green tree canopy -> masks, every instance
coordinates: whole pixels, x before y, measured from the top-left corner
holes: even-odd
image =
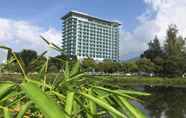
[[[157,57],[162,57],[163,56],[163,52],[161,47],[160,44],[158,37],[156,36],[152,42],[151,40],[148,44],[149,48],[141,55],[142,59],[144,57],[152,60],[152,61]]]
[[[85,58],[82,62],[82,66],[84,70],[89,71],[93,71],[94,70],[96,66],[96,61],[95,63],[94,59],[87,57],[89,58]]]

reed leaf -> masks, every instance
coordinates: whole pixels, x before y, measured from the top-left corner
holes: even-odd
[[[33,103],[30,101],[28,102],[22,106],[21,110],[18,114],[16,118],[23,118],[25,113],[28,109],[29,107],[29,106]]]
[[[91,100],[101,107],[105,109],[109,112],[113,112],[111,113],[115,114],[120,118],[126,118],[126,116],[122,113],[110,105],[104,102],[96,97],[93,96],[85,93],[82,93],[80,94],[87,98]]]
[[[134,118],[146,118],[145,114],[141,111],[135,107],[125,98],[118,96],[118,97],[121,101],[122,103],[128,110],[129,111],[134,115]]]
[[[9,82],[5,83],[1,83],[0,86],[0,100],[4,98],[5,96],[6,98],[6,95],[10,94],[10,92],[12,88],[14,85],[13,83]]]
[[[74,97],[75,93],[73,92],[68,91],[67,93],[65,105],[65,112],[67,113],[66,118],[70,118],[72,115],[73,105]]]
[[[26,82],[28,83],[22,83],[21,88],[22,86],[22,89],[35,105],[36,105],[46,118],[65,118],[65,114],[56,103],[43,92],[37,85],[30,82]]]
[[[80,70],[80,62],[78,60],[74,65],[71,72],[71,77],[77,74],[78,74],[78,73]]]

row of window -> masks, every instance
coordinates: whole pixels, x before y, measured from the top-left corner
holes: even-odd
[[[116,57],[117,56],[113,57],[109,55],[98,55],[84,54],[78,54],[78,56],[88,57],[99,58],[103,58],[114,59],[118,58]]]
[[[112,27],[111,24],[99,23],[98,22],[98,21],[93,22],[89,22],[78,20],[79,25],[89,26],[98,27],[107,28],[105,29],[110,28]]]

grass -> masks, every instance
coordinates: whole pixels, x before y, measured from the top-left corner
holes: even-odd
[[[186,87],[186,79],[184,78],[170,78],[154,77],[143,77],[139,76],[129,77],[122,77],[114,76],[110,77],[112,76],[106,76],[108,77],[104,77],[104,79],[102,79],[103,82],[109,84],[120,86],[129,85],[144,85],[161,86],[165,86],[182,87]]]
[[[162,86],[166,86],[185,87],[186,85],[186,78],[171,78],[153,77],[148,77],[136,76],[132,77],[116,76],[93,76],[97,78],[96,80],[100,82],[101,83],[103,82],[109,85],[109,84],[118,86],[133,85],[145,85]],[[18,82],[22,79],[20,79],[21,75],[17,74],[0,74],[0,81],[11,81]],[[52,79],[62,77],[62,75],[61,74],[51,73],[47,76],[49,80]],[[36,74],[31,75],[32,78],[36,78],[38,75]]]

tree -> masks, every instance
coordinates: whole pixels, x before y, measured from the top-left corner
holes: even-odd
[[[20,60],[23,67],[26,73],[31,72],[34,70],[33,61],[37,59],[38,56],[36,51],[28,49],[24,49],[20,52],[15,52],[15,54],[19,60]],[[16,69],[17,66],[16,66],[17,64],[15,60],[12,62],[13,63],[7,65],[8,69],[10,69],[9,71],[13,71],[15,72],[15,70],[17,70],[17,71],[16,72],[18,72],[21,70],[17,69],[19,70]],[[8,59],[9,61],[13,59],[15,57],[13,56],[11,51],[8,51],[7,61]],[[11,68],[13,69],[9,68],[12,67],[12,66],[15,67],[15,68]]]
[[[124,63],[124,62],[120,64],[121,68],[120,66],[120,72],[122,72],[126,73],[127,71],[127,63]]]
[[[146,58],[151,60],[155,67],[154,73],[155,72],[165,76],[181,76],[186,70],[186,53],[185,44],[185,40],[183,37],[179,36],[178,35],[178,30],[176,26],[177,25],[170,25],[167,31],[166,38],[165,42],[162,48],[161,48],[159,40],[157,36],[156,36],[154,40],[149,43],[149,47],[141,56],[142,58]],[[145,63],[140,62],[140,68],[143,68],[143,70],[145,66],[142,64],[146,64],[147,60]]]
[[[162,57],[163,56],[163,52],[161,47],[160,44],[158,37],[156,36],[152,42],[151,40],[148,44],[149,48],[141,55],[142,59],[144,57],[152,60],[152,61],[157,57]]]
[[[168,30],[167,31],[167,35],[166,42],[164,46],[166,56],[164,65],[163,69],[164,67],[164,74],[172,76],[176,76],[180,75],[179,76],[183,74],[185,69],[184,68],[186,67],[185,60],[186,62],[185,53],[185,40],[180,36],[178,36],[178,31],[176,26],[174,25],[170,25]]]
[[[139,71],[143,72],[147,72],[150,73],[155,72],[156,68],[156,66],[150,59],[144,58],[142,59],[141,59],[136,62],[138,66]]]
[[[63,55],[58,55],[54,57],[52,57],[50,58],[49,63],[49,71],[57,71],[61,70],[64,66],[64,62],[68,60],[69,60],[67,56]]]
[[[105,59],[107,60],[103,60],[103,61],[98,63],[97,65],[96,63],[96,70],[97,72],[101,72],[110,73],[119,72],[120,68],[121,68],[121,64],[116,62],[111,61],[113,60]]]
[[[178,46],[177,43],[177,35],[178,31],[176,26],[174,25],[170,25],[168,30],[167,31],[167,38],[164,46],[166,54],[167,54],[167,56],[177,55],[179,53],[179,49],[176,47]]]
[[[22,59],[23,65],[24,63],[25,72],[28,72],[33,70],[32,66],[31,65],[33,61],[37,58],[37,52],[33,50],[25,49],[23,49],[20,53],[16,54]]]
[[[82,66],[83,70],[90,71],[94,71],[96,66],[96,61],[95,63],[94,59],[90,58],[85,58],[82,62]]]
[[[137,72],[138,71],[138,67],[136,63],[137,62],[130,62],[126,64],[126,72]]]

